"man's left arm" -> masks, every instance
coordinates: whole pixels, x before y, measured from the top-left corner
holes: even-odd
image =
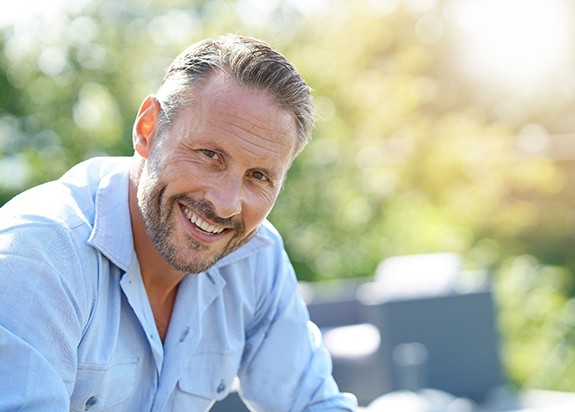
[[[283,249],[276,254],[276,259],[268,260],[264,263],[264,272],[257,274],[273,281],[265,283],[265,289],[260,291],[258,309],[256,315],[246,331],[246,346],[239,375],[242,399],[256,410],[269,412],[274,411],[354,411],[357,407],[357,401],[353,395],[340,392],[331,374],[332,366],[331,356],[323,346],[319,329],[310,321],[307,309],[298,293],[297,282],[292,266]]]

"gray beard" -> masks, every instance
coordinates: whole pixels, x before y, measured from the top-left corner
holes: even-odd
[[[216,215],[210,203],[182,195],[175,196],[167,200],[166,204],[162,205],[164,187],[157,185],[138,198],[139,208],[147,233],[155,247],[167,263],[177,270],[186,273],[198,273],[205,272],[221,259],[247,243],[255,235],[256,230],[243,238],[239,238],[245,231],[243,224],[235,219],[223,219]],[[183,252],[178,252],[178,247],[172,240],[175,204],[181,203],[201,213],[208,219],[218,224],[232,227],[236,234],[220,252],[213,258],[195,262],[187,261],[178,255]],[[192,250],[204,251],[209,248],[189,237],[186,247]]]

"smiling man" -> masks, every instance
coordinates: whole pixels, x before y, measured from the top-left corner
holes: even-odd
[[[340,393],[331,375],[331,362],[297,292],[296,279],[280,238],[266,218],[277,197],[291,163],[308,141],[313,123],[313,108],[309,88],[291,64],[264,42],[236,35],[226,35],[214,40],[205,40],[188,47],[169,67],[160,90],[143,101],[133,127],[134,155],[130,158],[95,158],[77,165],[59,179],[24,192],[0,209],[0,377],[0,410],[53,411],[205,411],[229,393],[234,377],[239,377],[241,397],[255,411],[353,411],[357,405],[354,396]]]

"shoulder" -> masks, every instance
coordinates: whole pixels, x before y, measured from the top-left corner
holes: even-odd
[[[258,234],[269,238],[280,244],[283,248],[283,240],[281,235],[274,225],[269,221],[267,220],[266,219],[260,228]]]
[[[72,229],[83,225],[92,226],[95,208],[95,198],[98,188],[105,177],[122,167],[126,163],[125,158],[94,158],[75,165],[59,179],[45,183],[29,189],[16,196],[0,208],[0,231],[21,225],[53,226],[63,229]]]
[[[76,307],[86,309],[82,312],[87,316],[96,287],[98,260],[98,252],[87,242],[93,230],[97,195],[99,188],[108,176],[113,175],[124,162],[100,158],[80,163],[71,169],[58,180],[49,182],[30,189],[15,197],[0,209],[0,280],[6,293],[10,293],[14,296],[26,292],[30,295],[43,290],[43,295],[47,300],[51,295],[62,304],[66,298],[75,303]]]
[[[266,220],[260,227],[254,237],[241,247],[223,258],[214,265],[214,268],[227,270],[226,268],[234,267],[238,265],[243,265],[247,262],[264,261],[271,262],[281,258],[285,252],[282,237],[272,224]]]
[[[87,243],[94,225],[96,195],[101,182],[125,161],[109,158],[97,158],[76,165],[59,179],[32,188],[16,196],[0,209],[0,251],[5,257],[3,265],[19,264],[37,265],[36,272],[49,273],[51,268],[55,275],[67,277],[78,282],[83,282],[81,273],[87,273],[86,269],[94,264],[95,252]],[[15,268],[18,273],[23,273],[24,268]]]
[[[254,238],[244,246],[220,261],[215,268],[223,277],[230,292],[244,294],[252,299],[246,299],[259,306],[262,300],[272,299],[287,288],[291,291],[296,290],[297,280],[293,268],[284,247],[282,237],[273,225],[266,221],[260,228]]]

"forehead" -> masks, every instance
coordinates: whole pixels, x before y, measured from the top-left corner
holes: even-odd
[[[208,140],[213,143],[243,150],[247,156],[252,155],[258,157],[265,156],[274,161],[289,164],[292,160],[296,145],[297,133],[297,125],[293,115],[279,106],[271,96],[264,91],[240,84],[228,74],[216,73],[203,82],[199,87],[193,88],[191,103],[179,112],[176,122],[182,129],[183,135],[188,135],[196,140]]]

